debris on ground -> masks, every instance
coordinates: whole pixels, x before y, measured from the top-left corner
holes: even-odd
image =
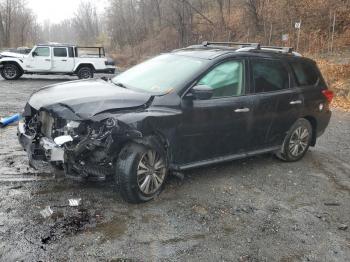
[[[20,114],[16,114],[10,117],[4,118],[0,120],[0,128],[6,127],[7,126],[20,120],[21,119],[21,115]]]
[[[341,230],[347,230],[348,229],[348,225],[344,224],[342,224],[338,226],[338,229]]]
[[[334,202],[325,202],[324,205],[327,206],[340,206],[340,203]]]
[[[74,207],[75,207],[79,206],[81,202],[81,198],[77,198],[79,199],[69,199],[69,206]]]
[[[40,214],[45,218],[46,218],[50,217],[53,213],[53,211],[50,206],[47,206],[46,208],[40,211]]]

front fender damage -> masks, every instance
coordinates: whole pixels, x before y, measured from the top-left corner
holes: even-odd
[[[131,140],[139,139],[143,137],[142,133],[131,126],[112,118],[109,118],[103,121],[91,123],[86,129],[86,133],[73,136],[73,141],[64,144],[64,160],[63,158],[65,172],[67,176],[80,179],[90,177],[96,180],[103,180],[114,172],[114,162],[124,144]]]
[[[18,130],[18,137],[21,144],[29,156],[30,161],[40,160],[51,162],[56,166],[63,166],[67,176],[78,179],[91,177],[96,180],[104,180],[106,177],[114,172],[114,162],[121,149],[128,141],[132,140],[141,139],[144,135],[138,130],[138,126],[118,120],[116,115],[108,114],[93,117],[89,119],[81,120],[63,118],[57,113],[43,108],[37,111],[33,109],[29,111],[25,109],[24,116],[24,123],[20,123]]]

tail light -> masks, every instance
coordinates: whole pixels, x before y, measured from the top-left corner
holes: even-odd
[[[334,93],[330,90],[326,89],[327,90],[323,90],[322,92],[325,97],[329,103],[331,103],[334,97]]]

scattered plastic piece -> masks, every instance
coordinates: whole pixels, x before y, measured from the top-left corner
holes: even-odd
[[[77,199],[69,199],[69,206],[76,207],[80,205],[81,199],[81,198]]]
[[[0,128],[2,128],[8,125],[16,122],[20,120],[21,119],[21,115],[20,114],[16,114],[10,117],[4,118],[0,120]]]
[[[53,214],[53,210],[49,207],[51,206],[47,206],[46,208],[40,211],[40,214],[45,218],[47,218],[49,217]]]
[[[341,230],[347,230],[348,229],[348,225],[344,224],[342,224],[338,226],[338,229]]]
[[[64,136],[60,136],[55,138],[54,141],[56,144],[60,146],[68,142],[74,141],[73,140],[73,139],[70,135],[66,135]]]

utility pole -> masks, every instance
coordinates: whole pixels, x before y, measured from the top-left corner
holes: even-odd
[[[270,32],[269,39],[269,45],[268,43],[269,47],[271,45],[272,35],[273,26],[271,22]]]
[[[334,35],[335,31],[336,14],[334,11],[333,26],[332,31],[331,46],[330,51],[333,52]]]

